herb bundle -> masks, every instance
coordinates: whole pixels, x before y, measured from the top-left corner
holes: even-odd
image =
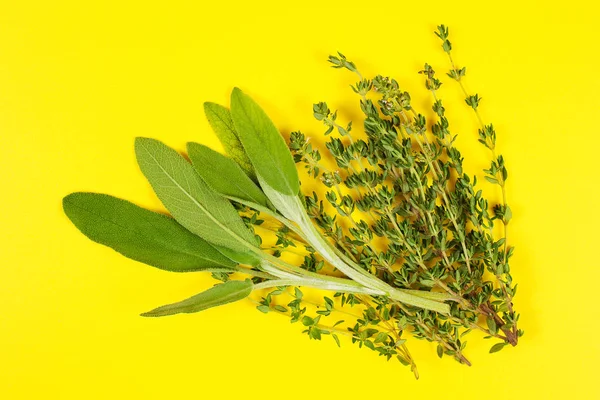
[[[352,86],[364,115],[364,134],[354,135],[352,123],[343,124],[324,102],[313,105],[314,117],[325,125],[327,157],[335,160],[336,170],[324,167],[321,152],[300,132],[292,132],[288,144],[259,105],[239,89],[232,90],[230,109],[213,103],[205,103],[205,114],[229,156],[222,155],[201,144],[189,143],[187,149],[190,162],[158,140],[136,138],[135,149],[139,166],[172,218],[143,209],[131,203],[107,195],[75,192],[63,199],[65,213],[86,236],[130,258],[161,269],[178,272],[199,271],[211,272],[221,283],[190,298],[141,314],[152,317],[194,312],[251,297],[261,312],[282,314],[303,325],[310,338],[319,339],[328,334],[338,343],[341,334],[389,359],[396,358],[419,376],[406,342],[411,337],[436,343],[438,356],[448,355],[467,365],[464,336],[475,329],[496,342],[489,352],[496,352],[509,344],[514,346],[523,332],[516,326],[519,316],[512,307],[516,288],[510,274],[509,261],[514,251],[507,241],[507,227],[512,216],[504,193],[507,173],[502,156],[496,153],[496,135],[493,125],[484,123],[478,111],[481,97],[469,94],[462,83],[467,69],[455,66],[447,28],[441,25],[436,33],[450,61],[449,77],[458,83],[480,124],[479,142],[490,151],[491,161],[484,178],[501,189],[503,202],[492,206],[477,187],[477,180],[463,171],[463,161],[437,91],[442,84],[429,64],[420,71],[426,89],[430,91],[436,120],[430,120],[413,108],[410,95],[390,77],[365,78],[342,53],[328,58],[333,67],[352,71],[359,80]],[[296,163],[305,166],[309,183],[321,186],[321,192],[302,193]],[[320,301],[311,300],[301,289],[312,288],[327,291]],[[503,227],[501,238],[495,235],[495,223]]]

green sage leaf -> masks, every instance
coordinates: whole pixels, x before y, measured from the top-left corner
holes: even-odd
[[[236,263],[250,265],[256,267],[261,264],[261,258],[257,254],[250,252],[242,252],[233,250],[225,247],[219,246],[214,247],[224,256]]]
[[[137,138],[135,144],[136,153],[139,166],[161,201],[177,221],[186,228],[212,244],[223,246],[238,252],[250,252],[252,247],[257,247],[259,243],[255,236],[248,229],[237,212],[229,201],[212,190],[200,177],[195,171],[193,166],[174,150],[159,141],[146,138]]]
[[[230,156],[232,160],[238,164],[247,175],[247,176],[256,181],[256,176],[251,162],[244,150],[236,132],[231,116],[230,111],[225,107],[215,103],[207,102],[203,104],[206,117],[213,130],[224,148],[226,153]]]
[[[283,138],[273,123],[259,105],[236,87],[231,94],[231,114],[236,131],[252,164],[257,175],[277,191],[287,195],[296,196],[299,191],[299,177],[292,156]]]
[[[261,190],[243,171],[233,160],[203,145],[195,143],[188,143],[187,148],[189,157],[201,178],[213,189],[220,194],[250,201],[264,206],[268,206],[267,198]]]
[[[86,236],[93,241],[107,246],[129,258],[165,270],[179,272],[210,270],[224,268],[233,270],[237,264],[224,256],[207,242],[178,224],[174,219],[139,207],[127,201],[103,194],[91,193],[72,193],[63,199],[64,212],[74,225]]]
[[[172,315],[182,313],[194,313],[218,306],[241,300],[249,296],[253,287],[252,281],[247,280],[245,281],[229,281],[215,286],[201,293],[179,302],[163,306],[140,315],[147,317],[156,317]]]

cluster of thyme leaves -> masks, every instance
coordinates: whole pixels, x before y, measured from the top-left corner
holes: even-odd
[[[458,68],[453,60],[447,27],[440,25],[436,33],[449,60],[450,69],[447,75],[459,85],[479,124],[479,142],[489,150],[491,157],[490,167],[484,171],[486,180],[500,187],[503,202],[492,206],[477,187],[477,179],[468,175],[463,168],[463,157],[454,144],[457,135],[452,132],[439,91],[442,84],[433,68],[427,63],[419,73],[424,77],[424,86],[431,94],[436,119],[432,122],[412,107],[410,95],[393,78],[381,76],[368,79],[341,53],[328,59],[333,67],[352,71],[359,79],[351,88],[358,95],[364,118],[365,139],[353,137],[352,122],[343,125],[324,101],[313,106],[314,117],[325,125],[326,148],[338,167],[333,171],[321,163],[321,153],[302,132],[291,132],[289,146],[296,162],[305,166],[309,174],[326,187],[324,199],[315,192],[305,198],[307,213],[340,251],[367,271],[394,287],[414,289],[433,288],[453,296],[449,315],[408,306],[381,296],[337,293],[338,303],[328,296],[321,302],[308,302],[297,287],[290,291],[280,288],[267,294],[257,305],[261,312],[276,312],[291,316],[292,322],[301,322],[311,339],[321,339],[322,335],[331,335],[339,345],[338,335],[348,335],[353,342],[371,349],[390,360],[393,356],[417,373],[416,366],[406,345],[407,331],[415,338],[437,343],[437,354],[441,357],[445,354],[466,365],[471,364],[464,354],[466,335],[473,330],[482,332],[486,338],[500,340],[489,349],[494,353],[509,344],[515,346],[523,331],[517,328],[518,315],[512,307],[517,287],[510,274],[509,261],[515,249],[507,243],[507,228],[512,215],[506,200],[507,171],[502,156],[496,153],[496,133],[492,124],[485,124],[479,112],[481,96],[467,92],[463,83],[467,68]],[[277,230],[276,256],[302,246],[300,238],[290,236],[290,230],[285,226]],[[301,267],[316,272],[326,264],[309,245]],[[503,237],[495,238],[494,225],[502,225]],[[291,296],[286,308],[277,300],[281,296]],[[334,318],[335,324],[325,324],[322,317]]]

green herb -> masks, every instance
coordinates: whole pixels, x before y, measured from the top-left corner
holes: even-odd
[[[92,240],[110,247],[128,257],[155,267],[174,272],[236,270],[236,264],[224,256],[208,243],[184,228],[173,219],[163,215],[143,209],[129,202],[107,195],[91,193],[73,193],[64,198],[63,205],[66,214],[81,231]]]
[[[210,271],[221,283],[184,301],[157,308],[142,315],[157,316],[196,312],[250,297],[260,312],[281,314],[304,326],[303,332],[316,341],[330,335],[339,346],[342,335],[388,359],[396,359],[419,375],[406,343],[411,338],[435,342],[438,357],[449,356],[468,366],[465,336],[475,330],[496,341],[489,353],[516,345],[523,331],[517,328],[518,315],[512,306],[516,288],[510,273],[509,261],[513,252],[506,235],[512,212],[506,201],[507,172],[503,156],[496,154],[496,133],[492,124],[484,124],[479,111],[483,98],[467,92],[463,84],[467,69],[456,67],[446,26],[441,25],[436,32],[449,59],[449,77],[457,82],[480,124],[478,141],[491,152],[490,167],[484,170],[486,180],[500,187],[503,201],[496,205],[485,198],[475,179],[467,174],[439,93],[442,83],[428,64],[419,72],[430,95],[435,119],[428,118],[412,106],[411,97],[392,77],[364,77],[355,64],[339,53],[328,58],[333,67],[350,71],[358,78],[352,87],[363,113],[364,134],[355,134],[352,121],[344,122],[324,101],[313,105],[313,116],[325,126],[326,149],[316,149],[302,132],[292,132],[288,144],[260,106],[237,87],[231,94],[231,109],[205,102],[206,115],[229,156],[224,156],[200,144],[189,143],[188,151],[192,164],[156,139],[137,138],[135,147],[139,166],[173,219],[151,212],[124,201],[100,194],[76,193],[64,198],[65,213],[86,236],[133,259],[170,271]],[[303,165],[322,190],[304,194],[295,164]],[[308,300],[300,289],[306,287],[327,291],[320,302]],[[503,236],[494,237],[494,224],[503,225]],[[336,168],[328,168],[324,159],[334,159]],[[244,280],[234,279],[233,272],[248,277]]]
[[[252,291],[253,286],[250,281],[228,281],[189,298],[180,302],[159,307],[141,315],[149,317],[157,317],[177,314],[180,313],[193,313],[229,303],[241,300],[249,296]]]
[[[231,113],[237,133],[260,181],[265,183],[281,194],[295,196],[299,193],[299,178],[292,157],[282,137],[275,126],[258,104],[236,87],[231,94]]]
[[[214,103],[206,102],[204,106],[205,115],[215,133],[221,142],[226,152],[244,171],[251,179],[256,180],[256,177],[251,162],[246,154],[235,130],[229,110],[225,107]]]
[[[249,201],[264,206],[268,206],[268,201],[266,197],[259,187],[246,175],[238,164],[231,159],[203,145],[195,143],[188,143],[187,147],[188,155],[201,178],[214,190],[221,194]]]
[[[258,241],[244,224],[241,218],[230,202],[211,189],[188,162],[174,150],[156,140],[144,138],[137,138],[135,144],[136,154],[140,168],[152,186],[156,194],[176,220],[187,229],[213,244],[222,246],[236,251],[245,252],[258,245]]]

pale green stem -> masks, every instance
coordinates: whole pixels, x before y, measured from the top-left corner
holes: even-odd
[[[298,229],[298,228],[293,222],[286,218],[274,212],[268,208],[250,201],[231,196],[224,196],[228,199],[237,203],[244,205],[269,216],[275,219],[283,224],[295,233],[301,238],[306,241],[306,238],[302,231]]]

